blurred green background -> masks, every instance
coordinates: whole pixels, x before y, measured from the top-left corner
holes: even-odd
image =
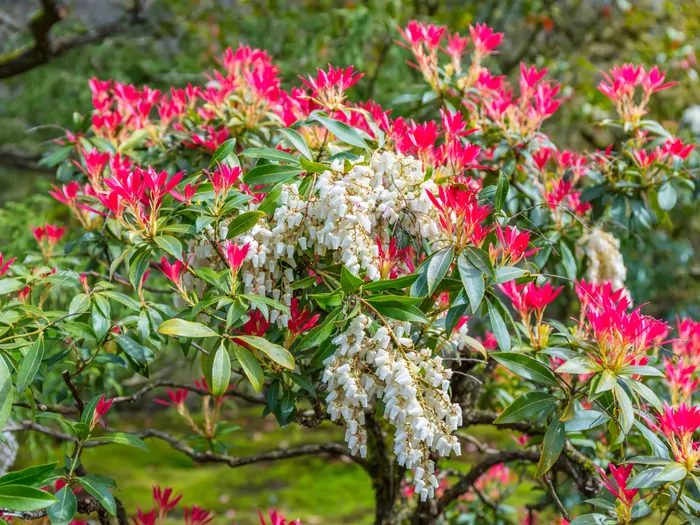
[[[268,50],[279,63],[286,86],[298,85],[297,75],[307,75],[329,63],[342,67],[353,65],[366,74],[353,90],[353,100],[373,98],[396,114],[421,118],[421,109],[392,102],[401,94],[418,92],[419,74],[405,64],[408,54],[394,43],[399,27],[415,17],[467,33],[469,24],[481,21],[506,34],[502,52],[490,61],[495,71],[517,79],[519,62],[550,68],[550,76],[563,83],[566,101],[546,128],[559,147],[594,150],[615,142],[616,137],[596,128],[594,122],[611,115],[611,105],[596,89],[601,70],[625,61],[661,66],[680,85],[657,95],[652,104],[652,117],[691,143],[700,137],[700,86],[696,56],[700,47],[700,3],[695,0],[522,0],[467,1],[445,0],[276,0],[142,0],[139,20],[124,20],[136,0],[65,0],[66,17],[51,30],[55,38],[89,37],[106,24],[116,26],[112,36],[78,47],[28,72],[0,79],[0,252],[10,256],[23,254],[33,243],[29,226],[49,221],[68,222],[70,217],[46,195],[56,175],[36,164],[51,148],[50,142],[72,126],[74,112],[88,114],[92,106],[86,80],[94,76],[163,89],[202,81],[204,72],[216,67],[216,57],[228,46],[248,45]],[[191,469],[191,461],[161,444],[152,442],[150,453],[95,449],[86,456],[86,464],[121,481],[122,499],[132,512],[136,505],[149,506],[151,485],[158,483],[184,491],[185,501],[216,510],[219,523],[257,523],[256,508],[277,506],[311,524],[371,523],[374,506],[367,476],[353,464],[316,458],[231,470],[210,465]],[[677,315],[700,317],[700,258],[700,213],[691,199],[675,207],[669,221],[652,232],[630,236],[623,229],[614,233],[621,237],[633,295],[638,303],[650,303],[646,312],[671,320]],[[339,429],[329,424],[310,432],[296,428],[280,429],[272,419],[261,420],[251,407],[229,406],[226,413],[243,428],[231,436],[234,452],[243,454],[268,449],[280,441],[290,444],[343,438]],[[26,27],[40,4],[40,0],[0,0],[0,64],[32,39]],[[180,423],[173,411],[155,411],[152,399],[112,424],[134,429],[152,425],[177,429]],[[32,453],[54,457],[56,450],[31,438]],[[522,486],[512,497],[512,504],[524,504],[532,487]],[[460,466],[468,466],[468,453]]]

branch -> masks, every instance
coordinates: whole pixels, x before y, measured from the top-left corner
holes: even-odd
[[[32,511],[14,511],[0,507],[0,515],[10,517],[16,517],[21,520],[30,521],[45,518],[47,514],[45,509]],[[77,514],[86,515],[96,512],[102,511],[103,509],[99,502],[91,497],[83,499],[80,499],[77,504]]]
[[[41,0],[42,8],[38,15],[34,16],[29,22],[28,27],[33,39],[33,43],[16,51],[0,56],[0,79],[7,78],[18,75],[42,65],[54,59],[75,48],[101,41],[128,28],[135,23],[141,22],[140,13],[141,2],[135,2],[134,7],[128,14],[127,20],[120,20],[95,27],[82,34],[52,39],[50,34],[53,27],[64,19],[67,13],[65,9],[58,5],[58,0]]]
[[[125,396],[116,397],[112,399],[113,404],[127,403],[131,404],[135,403],[148,392],[157,388],[164,387],[182,389],[204,396],[212,395],[208,390],[189,385],[166,380],[158,380],[144,386],[133,394]],[[262,397],[246,394],[237,390],[230,390],[224,395],[240,398],[250,403],[262,405],[268,404]]]
[[[85,407],[84,401],[82,399],[76,387],[72,382],[71,375],[67,369],[62,372],[62,376],[70,391],[75,401],[75,406],[78,411],[82,414]]]
[[[352,455],[344,444],[332,443],[302,445],[285,449],[279,449],[244,457],[234,457],[223,454],[218,454],[207,451],[198,452],[184,442],[169,434],[155,429],[149,429],[144,431],[131,434],[141,439],[156,438],[166,442],[174,449],[188,456],[196,462],[201,463],[222,463],[230,467],[235,468],[257,463],[276,461],[310,455],[325,454],[348,457],[361,466],[365,467],[365,461]],[[5,430],[9,432],[16,432],[24,430],[30,430],[45,434],[60,440],[70,442],[76,442],[76,437],[44,426],[31,421],[24,421]],[[112,442],[102,440],[98,438],[93,441],[84,442],[83,448],[91,448],[113,444]]]
[[[39,156],[24,152],[11,150],[0,150],[0,164],[4,167],[20,170],[51,172],[55,170],[49,168],[37,165],[40,158]]]

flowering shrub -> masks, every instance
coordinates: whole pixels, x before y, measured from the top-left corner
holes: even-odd
[[[90,84],[95,109],[90,118],[80,118],[46,162],[58,166],[59,182],[50,193],[75,215],[75,228],[49,225],[32,229],[41,251],[1,263],[0,423],[11,431],[30,430],[76,444],[66,463],[35,466],[0,478],[0,504],[5,515],[32,519],[48,515],[54,525],[67,525],[77,513],[117,513],[114,481],[81,468],[82,450],[114,443],[144,448],[144,439],[162,439],[197,462],[219,462],[232,467],[311,454],[348,455],[371,475],[376,493],[376,523],[459,521],[473,509],[495,523],[511,520],[505,485],[524,477],[541,486],[562,522],[627,524],[653,513],[665,524],[672,514],[693,524],[700,518],[692,490],[698,472],[697,431],[700,415],[693,405],[700,325],[684,319],[673,336],[667,323],[644,314],[624,287],[626,271],[617,240],[607,228],[613,219],[635,232],[665,220],[679,198],[689,199],[694,182],[684,163],[694,150],[645,115],[650,96],[672,85],[658,68],[624,65],[605,73],[599,89],[619,111],[619,120],[602,122],[626,137],[602,152],[559,151],[541,128],[563,102],[560,86],[547,78],[547,71],[522,64],[517,89],[486,66],[504,36],[479,23],[465,36],[447,33],[445,28],[413,22],[400,31],[401,41],[430,89],[420,99],[436,109],[434,121],[396,117],[372,101],[352,102],[349,91],[361,74],[331,66],[301,80],[303,87],[282,90],[277,68],[268,53],[243,47],[227,51],[206,84],[162,92],[95,78]],[[282,425],[316,426],[328,419],[345,428],[345,442],[304,445],[243,457],[230,454],[222,404],[233,397],[260,405]],[[121,433],[104,422],[109,410],[166,386],[172,390],[156,402],[173,407],[194,432],[182,439],[157,429]],[[163,356],[178,352],[200,358],[204,377],[193,384],[148,378]],[[490,425],[519,437],[493,449],[468,432],[475,425]],[[159,493],[150,515],[139,511],[137,525],[149,525],[169,507],[169,497]],[[451,468],[465,447],[481,456],[466,473]],[[126,368],[145,379],[137,389],[120,382]],[[210,516],[194,506],[185,522],[207,524]],[[65,485],[55,496],[36,489],[57,478]],[[202,398],[201,418],[185,402],[191,393]],[[534,523],[540,506],[529,506],[527,523]],[[73,491],[80,486],[91,496],[77,502]]]

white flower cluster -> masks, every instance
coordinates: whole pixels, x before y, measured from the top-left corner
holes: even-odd
[[[611,234],[606,232],[599,228],[593,228],[591,232],[585,235],[581,240],[588,257],[588,267],[586,277],[588,281],[598,284],[609,281],[615,290],[624,287],[627,271],[620,249],[620,241]]]
[[[448,392],[452,371],[444,368],[440,357],[432,357],[429,349],[415,351],[410,336],[410,323],[391,322],[389,327],[381,326],[371,335],[371,319],[360,313],[350,322],[345,331],[333,340],[338,350],[324,362],[326,367],[323,378],[330,392],[327,398],[328,410],[332,420],[342,419],[346,426],[346,439],[353,454],[366,455],[367,450],[364,412],[374,395],[383,400],[385,407],[384,416],[395,426],[394,449],[399,464],[413,470],[415,489],[423,500],[433,496],[438,484],[430,454],[434,450],[441,456],[461,453],[460,443],[452,433],[463,423],[460,405],[451,403]]]
[[[431,179],[426,181],[421,162],[413,158],[386,152],[375,152],[369,165],[355,164],[347,173],[341,160],[336,160],[328,171],[318,175],[314,185],[307,194],[303,195],[300,181],[282,186],[279,205],[270,221],[263,219],[251,230],[237,238],[236,242],[241,245],[248,243],[250,248],[241,273],[246,293],[266,294],[289,305],[292,296],[291,283],[307,275],[296,275],[297,263],[296,256],[303,251],[312,250],[313,255],[322,258],[332,253],[333,262],[342,264],[356,276],[362,271],[372,280],[380,279],[377,240],[389,244],[391,227],[398,226],[412,235],[431,238],[438,234],[438,225],[434,217],[434,208],[425,191],[437,192],[437,187]]]

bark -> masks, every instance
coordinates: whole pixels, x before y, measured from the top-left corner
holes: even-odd
[[[405,469],[397,464],[389,447],[386,436],[380,421],[378,421],[373,412],[368,411],[366,415],[366,423],[368,443],[368,460],[366,468],[372,480],[373,488],[375,492],[375,525],[398,525],[398,503],[402,479],[405,473]]]

